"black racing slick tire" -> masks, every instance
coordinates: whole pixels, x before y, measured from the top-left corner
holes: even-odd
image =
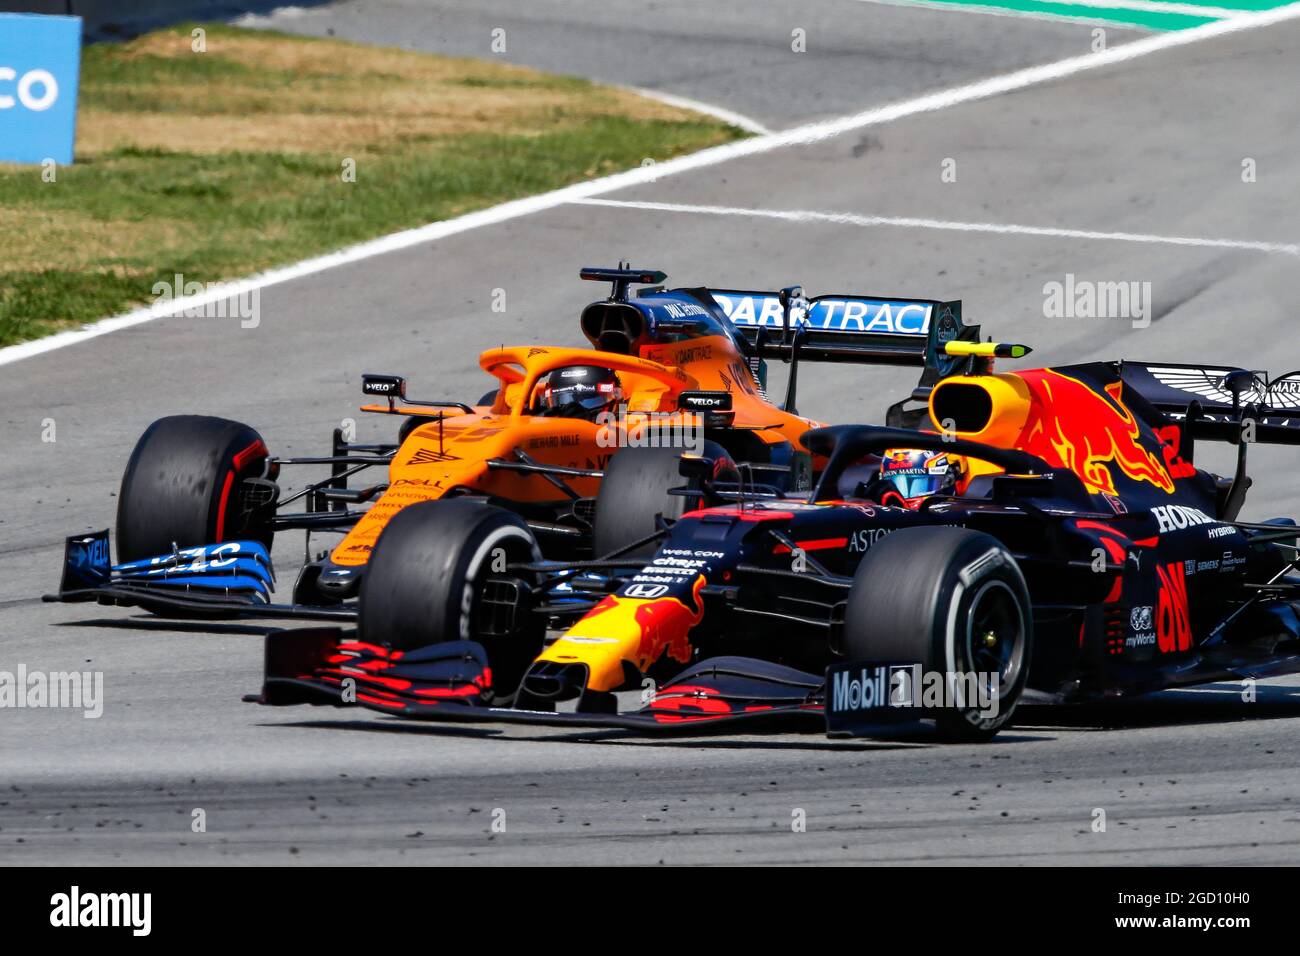
[[[166,554],[176,547],[185,548],[232,540],[259,540],[269,548],[273,538],[269,508],[251,506],[246,482],[263,476],[269,451],[259,433],[247,425],[217,417],[184,415],[161,418],[153,423],[138,440],[125,470],[120,489],[117,518],[117,547],[119,560],[125,562]]]
[[[498,696],[514,692],[525,670],[541,650],[545,634],[545,619],[525,606],[518,607],[513,626],[503,630],[495,609],[484,606],[485,586],[490,580],[497,585],[511,581],[505,565],[541,559],[534,535],[520,517],[504,509],[469,499],[445,499],[411,504],[394,515],[377,540],[362,581],[359,604],[359,633],[362,640],[401,650],[412,650],[447,641],[477,641],[485,647]]]
[[[994,537],[962,528],[934,526],[898,530],[876,542],[858,566],[845,609],[842,652],[848,659],[887,662],[919,662],[927,674],[997,674],[997,707],[986,707],[968,698],[933,713],[941,739],[957,742],[984,742],[1008,724],[1028,678],[1033,640],[1031,604],[1024,578],[1014,558]],[[983,680],[983,687],[991,691],[992,679]]]
[[[404,443],[412,432],[426,424],[437,421],[437,418],[430,416],[411,416],[406,418],[399,428],[398,439],[399,446]]]
[[[671,521],[702,504],[703,495],[671,495],[669,489],[691,485],[680,473],[682,449],[669,447],[628,447],[617,452],[606,467],[596,501],[593,535],[593,551],[598,558],[619,551],[621,557],[637,558],[652,556],[658,550],[658,542],[652,542],[628,551],[621,550],[654,534],[660,517]],[[715,461],[715,474],[735,467],[724,450],[712,442],[704,442],[703,455]]]

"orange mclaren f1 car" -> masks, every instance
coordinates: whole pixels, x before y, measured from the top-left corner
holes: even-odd
[[[665,274],[650,270],[587,268],[581,278],[612,283],[611,295],[584,308],[579,324],[591,348],[521,346],[488,350],[478,360],[496,386],[476,404],[408,399],[404,377],[366,374],[362,390],[377,401],[362,411],[405,417],[395,444],[352,444],[336,429],[330,454],[319,457],[275,457],[254,428],[221,418],[187,415],[160,418],[141,436],[124,471],[117,520],[117,565],[110,562],[108,532],[70,537],[59,599],[135,605],[170,616],[251,614],[348,619],[379,541],[395,516],[414,503],[457,497],[483,501],[523,519],[538,558],[580,560],[622,551],[630,557],[652,552],[655,533],[700,500],[668,491],[680,483],[680,454],[689,451],[732,473],[746,487],[806,494],[827,459],[811,454],[799,437],[819,424],[798,414],[794,405],[800,361],[918,365],[922,386],[986,360],[976,327],[962,324],[959,303],[842,294],[806,298],[797,286],[774,292],[661,287]],[[309,560],[297,579],[291,604],[273,604],[270,547],[275,533],[289,530],[314,532],[343,533],[340,542]],[[328,476],[286,495],[280,477],[290,466],[329,467]],[[767,399],[767,359],[791,364],[784,403]],[[605,490],[620,465],[616,448],[652,448],[618,484],[617,497]],[[349,484],[371,468],[387,472],[382,482]]]

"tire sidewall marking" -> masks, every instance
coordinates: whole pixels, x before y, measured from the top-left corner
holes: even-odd
[[[1023,590],[1025,581],[1016,562],[1010,559],[1001,548],[989,547],[975,558],[965,563],[957,573],[957,580],[949,598],[948,614],[944,634],[944,657],[948,675],[957,675],[956,648],[957,620],[965,592],[1001,568],[1009,568]],[[980,729],[987,729],[1009,719],[1010,711],[1000,709],[998,717],[980,718],[977,711],[965,706],[963,683],[954,681],[957,709],[961,716],[973,726]],[[1022,630],[1027,626],[1020,600],[1023,591],[1018,592],[1005,581],[1000,581],[1016,598],[1016,606],[1021,618]],[[975,596],[983,593],[983,588]]]

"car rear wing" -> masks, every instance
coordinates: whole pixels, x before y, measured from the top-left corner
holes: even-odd
[[[797,355],[800,360],[923,367],[934,372],[922,378],[938,379],[970,365],[971,355],[950,355],[944,348],[949,341],[979,342],[980,327],[962,324],[961,302],[833,293],[804,299],[801,288],[794,287],[777,292],[709,288],[708,293],[760,357],[790,360]]]
[[[1188,364],[1122,362],[1119,371],[1124,383],[1167,417],[1181,424],[1188,437],[1237,444],[1242,441],[1278,444],[1300,445],[1300,370],[1272,379],[1267,372],[1232,367]]]

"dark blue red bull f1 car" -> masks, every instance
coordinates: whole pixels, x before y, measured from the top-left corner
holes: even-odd
[[[544,561],[526,524],[505,510],[469,499],[421,503],[397,514],[377,543],[362,591],[356,633],[330,628],[280,632],[268,638],[263,703],[355,704],[414,719],[548,722],[668,730],[804,721],[836,733],[867,733],[902,722],[933,722],[948,739],[986,739],[1007,725],[1026,691],[1059,703],[1300,671],[1298,528],[1289,517],[1257,523],[1237,521],[1247,488],[1246,456],[1252,441],[1300,444],[1300,378],[1231,369],[1118,362],[996,373],[982,365],[939,379],[891,409],[887,426],[835,426],[807,432],[805,446],[828,461],[811,493],[783,490],[743,464],[661,448],[621,449],[605,475],[606,494],[634,496],[644,475],[662,474],[662,458],[675,455],[692,510],[590,561]],[[1237,470],[1225,479],[1194,466],[1196,443],[1207,440],[1236,444]],[[908,494],[881,492],[883,478],[906,471]],[[911,480],[932,470],[944,478],[928,489]]]

